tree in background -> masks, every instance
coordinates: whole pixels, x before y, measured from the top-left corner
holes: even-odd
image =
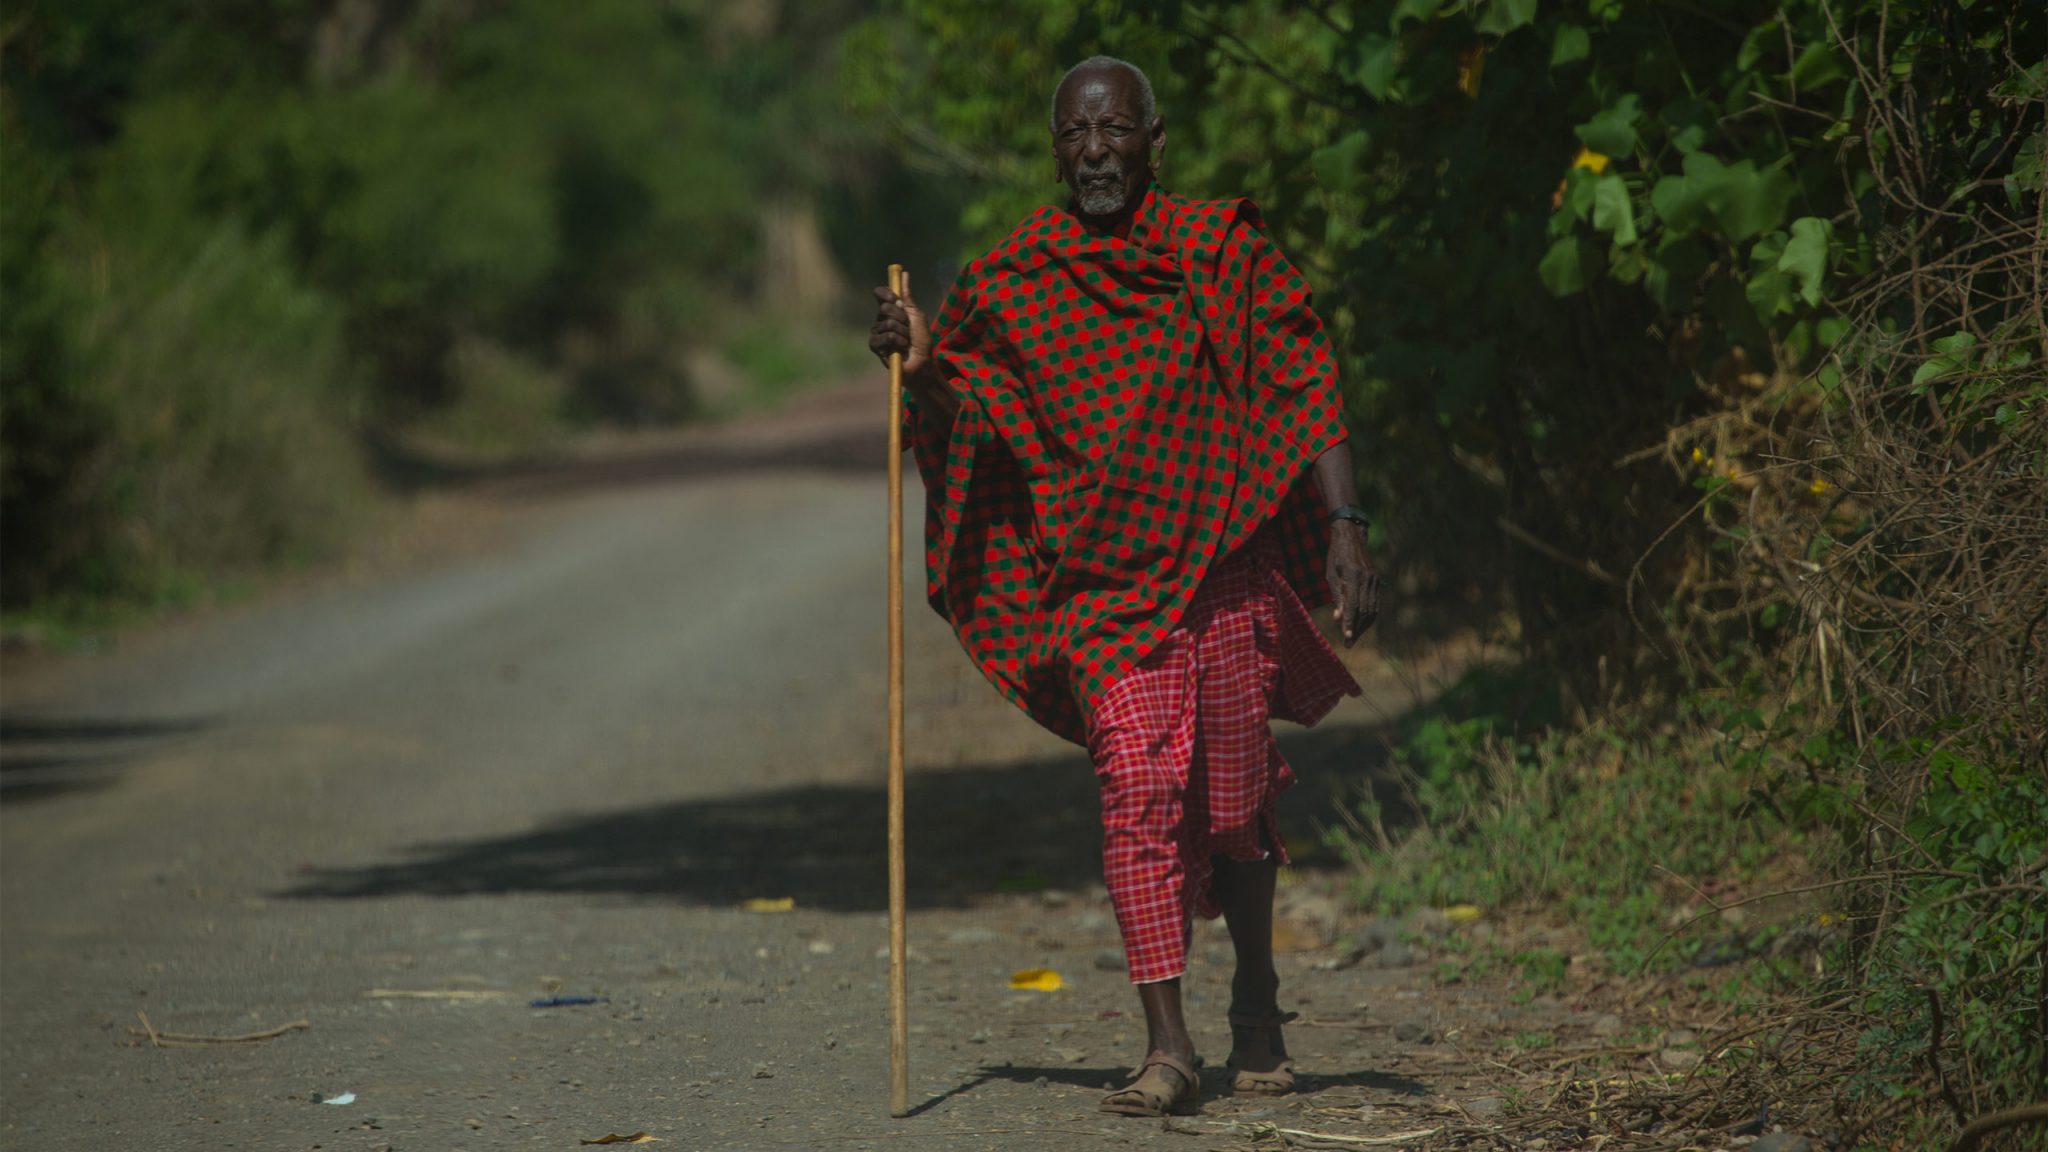
[[[841,259],[871,256],[903,215],[880,210],[901,166],[834,102],[840,31],[868,9],[858,0],[786,6],[769,0],[432,2],[428,0],[230,0],[178,5],[33,3],[8,20],[0,111],[5,127],[5,599],[12,608],[63,597],[156,596],[173,573],[212,574],[332,550],[375,497],[374,462],[424,441],[500,453],[533,450],[573,421],[641,423],[686,418],[704,406],[708,377],[748,385],[744,372],[795,378],[829,367],[797,333],[829,326],[846,306]]]

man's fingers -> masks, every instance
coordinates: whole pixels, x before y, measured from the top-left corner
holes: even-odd
[[[902,302],[906,308],[916,310],[917,306],[911,292],[911,271],[906,267],[901,274],[902,289],[899,295]]]

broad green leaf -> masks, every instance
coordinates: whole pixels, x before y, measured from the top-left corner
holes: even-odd
[[[1809,307],[1818,305],[1828,261],[1828,253],[1832,227],[1828,220],[1808,216],[1794,221],[1790,228],[1790,237],[1776,263],[1777,269],[1788,274],[1797,283],[1799,295]]]
[[[1389,22],[1390,29],[1398,32],[1405,21],[1412,20],[1429,20],[1437,16],[1442,0],[1397,0]]]
[[[1594,188],[1598,177],[1588,169],[1575,167],[1567,172],[1563,206],[1569,210],[1574,218],[1580,220],[1589,219],[1594,206]]]
[[[1637,138],[1634,123],[1640,116],[1640,99],[1633,94],[1627,94],[1592,118],[1589,122],[1575,127],[1574,132],[1589,149],[1611,157],[1625,157],[1634,150]]]
[[[1706,221],[1706,209],[1693,182],[1685,176],[1666,176],[1659,179],[1651,192],[1651,207],[1671,232],[1688,233],[1700,227]]]
[[[1715,120],[1715,110],[1707,103],[1698,99],[1686,98],[1674,102],[1664,107],[1659,118],[1664,122],[1670,143],[1681,153],[1691,153],[1703,146],[1711,136]]]
[[[1782,33],[1780,29],[1780,17],[1774,17],[1756,26],[1747,34],[1739,47],[1735,61],[1736,70],[1747,72],[1757,64],[1765,52],[1782,43]]]
[[[2048,138],[2036,131],[2017,150],[2012,169],[2004,183],[2009,200],[2016,206],[2022,197],[2041,192],[2044,187],[2044,175],[2048,175]]]
[[[1709,254],[1704,245],[1688,234],[1674,234],[1667,232],[1644,274],[1644,289],[1666,311],[1676,313],[1695,308],[1698,284],[1709,263]]]
[[[1353,190],[1362,180],[1361,164],[1371,142],[1365,130],[1354,130],[1332,144],[1316,150],[1310,155],[1310,164],[1320,184],[1331,192],[1345,192]]]
[[[1961,363],[1966,363],[1971,359],[1970,354],[1975,348],[1977,341],[1976,336],[1968,331],[1959,331],[1948,336],[1931,341],[1931,347],[1943,355],[1954,357]]]
[[[1627,186],[1619,175],[1610,172],[1601,176],[1593,183],[1593,226],[1598,230],[1612,233],[1616,245],[1633,244],[1637,238]]]
[[[1539,277],[1546,288],[1553,296],[1563,297],[1577,293],[1585,287],[1585,281],[1580,240],[1568,235],[1554,242],[1538,266]]]
[[[1787,242],[1787,236],[1781,232],[1773,232],[1758,239],[1750,254],[1751,273],[1744,283],[1744,293],[1760,320],[1766,323],[1779,314],[1792,311],[1792,279],[1778,268]]]
[[[1537,14],[1538,0],[1484,0],[1484,6],[1478,13],[1474,23],[1476,30],[1483,34],[1502,36],[1532,22]]]
[[[1682,167],[1715,217],[1728,241],[1738,244],[1778,225],[1798,185],[1779,168],[1758,172],[1752,161],[1745,160],[1726,166],[1707,153],[1696,152],[1686,156]]]
[[[1930,342],[1935,354],[1918,367],[1911,379],[1914,395],[1922,392],[1929,383],[1968,368],[1972,362],[1976,339],[1973,333],[1964,330]]]
[[[2016,72],[1995,90],[1997,95],[2007,100],[2040,100],[2048,97],[2048,59]]]
[[[1559,27],[1554,37],[1552,51],[1549,61],[1549,67],[1554,69],[1584,60],[1590,53],[1590,35],[1584,27],[1566,24]]]
[[[1848,73],[1839,56],[1825,42],[1815,41],[1799,53],[1787,77],[1797,91],[1803,93],[1816,90],[1845,77]]]
[[[1369,35],[1361,40],[1355,74],[1358,83],[1377,100],[1385,100],[1389,89],[1399,70],[1399,40],[1387,36]]]
[[[1960,367],[1956,362],[1946,357],[1936,356],[1922,363],[1911,378],[1914,394],[1919,394],[1927,383],[1953,373]]]

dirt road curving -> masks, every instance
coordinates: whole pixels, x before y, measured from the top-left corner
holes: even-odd
[[[1095,1098],[1142,1053],[1097,872],[1093,784],[1084,758],[999,702],[920,603],[910,611],[913,1097],[926,1102],[911,1120],[887,1120],[882,830],[882,450],[867,391],[817,394],[793,414],[512,473],[429,502],[403,557],[130,639],[108,654],[9,667],[0,742],[0,1144],[17,1149],[563,1149],[611,1133],[650,1132],[670,1148],[1076,1149],[1157,1142],[1178,1150],[1243,1146],[1258,1122],[1366,1134],[1413,1130],[1476,1088],[1444,1047],[1406,1041],[1455,1011],[1415,967],[1338,966],[1328,875],[1304,866],[1290,882],[1284,1002],[1309,1016],[1292,1040],[1312,1093],[1281,1103],[1217,1102],[1181,1132],[1095,1114]],[[1306,783],[1288,803],[1288,825],[1302,834],[1327,813],[1331,787],[1368,769],[1382,713],[1353,700],[1322,729],[1285,738]],[[1211,1065],[1224,1056],[1224,940],[1204,925],[1188,996]],[[304,1019],[311,1027],[263,1043],[159,1048],[132,1034],[142,1012],[160,1032],[238,1035]],[[1355,659],[1380,708],[1407,702],[1369,653]],[[1011,991],[1012,970],[1058,969],[1063,991]],[[790,912],[747,911],[747,900],[786,898]],[[532,1007],[542,997],[596,997],[593,1003]]]

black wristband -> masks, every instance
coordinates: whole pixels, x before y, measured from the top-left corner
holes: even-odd
[[[1362,529],[1369,529],[1371,523],[1360,508],[1354,505],[1345,504],[1331,511],[1330,516],[1331,521],[1344,520],[1357,524]]]

